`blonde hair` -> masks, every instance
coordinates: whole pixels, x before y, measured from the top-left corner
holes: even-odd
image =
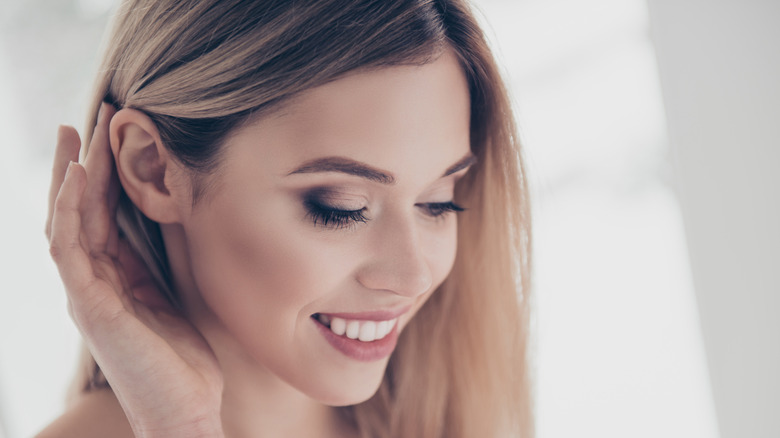
[[[243,0],[127,0],[119,8],[98,80],[85,135],[85,148],[89,144],[101,100],[110,102],[119,108],[134,108],[147,114],[156,124],[165,147],[192,171],[196,199],[209,190],[204,181],[219,165],[221,146],[229,133],[256,116],[267,113],[299,92],[321,85],[357,69],[429,62],[450,47],[457,55],[468,79],[471,98],[471,148],[479,161],[456,186],[456,199],[469,208],[459,216],[457,257],[451,274],[405,329],[388,366],[381,387],[369,401],[339,409],[365,437],[415,437],[534,436],[528,357],[531,235],[528,190],[509,99],[488,46],[468,5],[462,0],[247,1]],[[178,298],[169,281],[167,260],[158,225],[144,216],[123,193],[117,217],[121,231],[142,258],[169,302],[178,306]],[[108,385],[86,349],[72,394]]]

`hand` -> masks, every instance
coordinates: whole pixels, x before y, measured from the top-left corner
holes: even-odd
[[[206,341],[190,323],[163,299],[146,268],[124,239],[119,238],[115,216],[120,189],[109,141],[109,123],[115,111],[110,105],[103,103],[84,165],[77,164],[80,145],[78,133],[71,127],[60,127],[53,166],[46,234],[49,239],[51,255],[57,266],[68,296],[68,309],[87,346],[106,377],[138,437],[222,437],[220,414],[223,381],[217,360]]]

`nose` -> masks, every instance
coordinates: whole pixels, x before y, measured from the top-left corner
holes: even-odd
[[[413,219],[409,219],[392,224],[386,224],[377,227],[370,252],[371,258],[357,271],[357,280],[366,288],[377,290],[385,290],[400,295],[413,298],[422,294],[429,290],[432,285],[432,273],[417,231],[414,226]]]

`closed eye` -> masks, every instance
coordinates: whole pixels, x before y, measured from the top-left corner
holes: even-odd
[[[460,212],[466,209],[458,205],[451,201],[448,202],[436,203],[426,203],[416,204],[416,206],[422,208],[425,213],[426,214],[432,217],[438,218],[450,213],[455,213]]]
[[[338,229],[350,227],[358,223],[365,223],[368,219],[365,215],[366,207],[356,210],[346,210],[338,209],[324,205],[314,200],[309,199],[305,201],[305,206],[307,210],[307,215],[313,222],[315,226],[318,225],[327,228]]]
[[[347,210],[330,207],[313,199],[309,199],[305,201],[305,206],[307,210],[307,217],[317,226],[334,229],[341,229],[350,227],[360,223],[365,223],[370,219],[365,215],[366,207],[356,210]],[[415,204],[415,206],[422,209],[425,214],[433,218],[443,219],[449,214],[464,211],[466,209],[450,201],[449,202],[433,203],[425,203]]]

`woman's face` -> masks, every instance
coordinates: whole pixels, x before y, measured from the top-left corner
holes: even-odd
[[[455,182],[472,162],[469,145],[470,103],[466,80],[453,54],[447,53],[424,66],[396,66],[352,74],[297,96],[283,109],[237,131],[226,143],[221,166],[205,198],[185,213],[181,228],[186,247],[186,268],[174,268],[178,285],[191,284],[198,294],[184,293],[185,302],[199,328],[214,347],[224,369],[238,362],[267,370],[318,401],[333,405],[353,404],[367,399],[376,391],[399,333],[450,272],[455,257],[457,219],[452,202]]]

